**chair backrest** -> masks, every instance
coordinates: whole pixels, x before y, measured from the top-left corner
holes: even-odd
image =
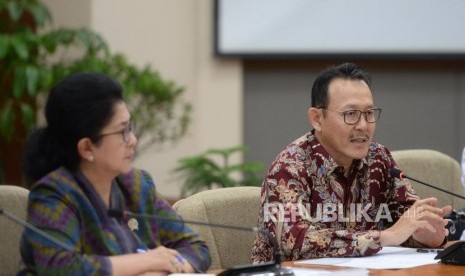
[[[461,182],[461,169],[459,163],[451,157],[438,151],[426,149],[414,149],[412,150],[403,150],[393,151],[392,155],[396,162],[398,167],[407,175],[427,183],[463,196],[465,196],[464,188]],[[418,183],[414,181],[410,181],[418,195],[422,198],[433,197],[438,198],[439,206],[450,204],[456,209],[460,209],[465,207],[465,200],[453,196]]]
[[[23,231],[23,227],[12,221],[4,215],[0,215],[0,275],[16,275],[19,269],[19,264],[20,256],[19,249],[21,235]],[[26,220],[26,213],[29,191],[26,189],[18,186],[0,185],[0,208],[8,212],[21,219]]]
[[[173,207],[184,219],[204,222],[216,224],[221,224],[253,228],[256,224],[261,202],[260,197],[260,187],[232,187],[210,190],[201,192],[176,202]],[[194,229],[207,244],[209,248],[212,261],[211,269],[224,269],[235,265],[250,264],[251,250],[256,233],[231,229],[231,230],[215,227],[193,225],[189,225]]]

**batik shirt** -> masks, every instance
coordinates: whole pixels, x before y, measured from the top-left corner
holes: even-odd
[[[268,231],[269,235],[257,235],[252,251],[252,261],[256,263],[274,260],[274,252],[279,248],[283,261],[321,257],[352,256],[362,256],[374,254],[380,250],[380,231],[392,225],[418,198],[409,182],[390,177],[389,170],[396,165],[388,149],[372,141],[366,158],[359,160],[354,160],[347,178],[344,174],[344,169],[336,163],[315,137],[314,130],[291,143],[271,164],[262,185],[261,194],[262,204],[258,220],[258,227]],[[411,237],[406,243],[413,246],[420,246]]]
[[[109,215],[108,210],[129,211],[133,213],[155,215],[164,218],[180,218],[170,206],[159,197],[150,175],[143,171],[134,169],[129,173],[117,178],[112,184],[110,206],[106,205],[81,172],[71,172],[64,168],[59,168],[40,180],[34,186],[29,194],[28,221],[73,249],[67,250],[28,230],[24,231],[21,243],[21,252],[22,262],[25,266],[24,270],[43,275],[112,275],[110,256],[134,253],[155,248],[160,245],[177,250],[198,272],[206,271],[210,264],[210,258],[206,244],[186,225],[161,219],[144,219],[129,217],[116,217]]]

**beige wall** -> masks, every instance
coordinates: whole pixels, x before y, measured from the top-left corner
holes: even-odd
[[[186,88],[186,98],[193,104],[194,110],[193,120],[187,137],[175,145],[154,146],[136,159],[135,165],[148,171],[152,174],[162,195],[170,198],[179,196],[180,185],[169,172],[176,166],[176,161],[182,157],[195,154],[212,147],[227,147],[242,144],[242,67],[239,61],[220,61],[213,58],[212,42],[213,0],[138,0],[134,1],[120,0],[88,0],[84,1],[60,0],[44,0],[52,11],[56,25],[75,26],[87,26],[102,34],[110,45],[112,51],[122,52],[134,63],[140,66],[148,64],[159,71],[164,78],[169,79]]]

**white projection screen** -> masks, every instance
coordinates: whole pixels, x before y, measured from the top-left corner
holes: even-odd
[[[465,59],[465,0],[291,0],[215,0],[215,36],[214,40],[215,54],[220,57],[234,56],[239,57],[282,56],[345,57],[349,56],[397,58],[401,57],[451,59]]]

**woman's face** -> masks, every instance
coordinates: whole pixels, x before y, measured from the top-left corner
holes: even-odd
[[[123,101],[115,104],[114,109],[114,114],[109,124],[100,131],[101,139],[99,143],[93,146],[94,159],[93,163],[94,169],[111,174],[115,177],[121,174],[128,173],[132,167],[137,139],[132,131],[131,117],[126,105]]]

